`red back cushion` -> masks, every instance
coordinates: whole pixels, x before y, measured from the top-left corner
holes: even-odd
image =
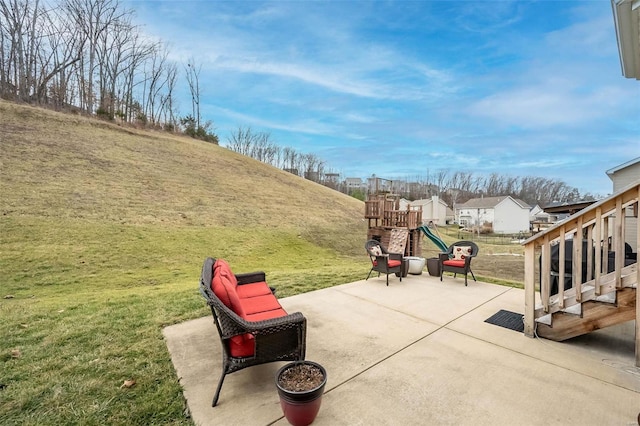
[[[217,297],[228,307],[239,316],[244,317],[245,314],[236,291],[237,283],[235,276],[231,271],[227,263],[223,260],[217,260],[213,268],[212,289]]]
[[[229,265],[226,261],[222,259],[218,259],[214,265],[213,270],[214,275],[219,273],[227,276],[234,289],[237,287],[237,280],[231,269]]]

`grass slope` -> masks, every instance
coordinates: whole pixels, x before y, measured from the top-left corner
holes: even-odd
[[[121,128],[112,124],[0,101],[0,378],[0,424],[186,424],[182,394],[160,331],[163,326],[209,314],[197,290],[201,264],[206,256],[226,258],[237,272],[264,270],[281,297],[364,278],[369,262],[361,252],[367,225],[362,219],[362,202],[214,145],[172,135]],[[136,380],[135,387],[120,387],[126,378]]]

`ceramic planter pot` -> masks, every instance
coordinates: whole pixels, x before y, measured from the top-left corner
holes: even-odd
[[[312,423],[316,417],[320,407],[323,394],[327,379],[326,370],[320,364],[310,361],[299,361],[289,363],[279,369],[276,375],[276,384],[280,400],[281,407],[286,418],[289,423],[294,426],[306,426]],[[281,376],[288,370],[300,364],[312,365],[321,371],[323,378],[321,384],[312,389],[303,391],[292,391],[284,388],[280,383]]]

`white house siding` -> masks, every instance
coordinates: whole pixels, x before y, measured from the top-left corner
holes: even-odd
[[[438,196],[434,196],[430,199],[422,199],[413,201],[409,201],[405,199],[400,199],[399,206],[400,210],[405,210],[410,206],[415,207],[420,206],[422,209],[422,216],[423,224],[428,224],[431,220],[437,225],[446,225],[447,207],[446,203],[440,200]]]
[[[442,225],[446,224],[447,205],[436,196],[432,196],[431,200],[419,200],[425,202],[422,205],[422,212],[423,223],[427,223],[431,221],[438,225]],[[411,204],[414,205],[415,201]]]
[[[529,207],[527,206],[523,207],[508,196],[494,208],[495,214],[493,224],[493,231],[496,233],[503,233],[510,234],[529,231],[530,224],[529,219]]]
[[[466,227],[477,226],[481,226],[486,223],[492,224],[493,232],[500,233],[512,233],[525,232],[529,230],[529,206],[524,202],[520,200],[516,200],[509,196],[502,196],[498,197],[489,197],[470,200],[460,205],[456,210],[456,214],[461,225]]]
[[[609,170],[606,173],[613,183],[613,191],[617,192],[632,184],[640,180],[640,157],[636,158]]]
[[[613,192],[615,193],[640,180],[640,157],[639,157],[606,172],[613,183]],[[632,206],[626,209],[625,214],[625,221],[624,225],[625,241],[631,244],[635,251],[636,249],[634,245],[636,240],[638,223],[638,218],[634,216],[634,211]]]
[[[461,225],[466,227],[479,226],[483,225],[485,223],[493,223],[495,214],[494,208],[485,208],[482,207],[478,208],[463,208],[459,210],[459,218],[458,220]]]

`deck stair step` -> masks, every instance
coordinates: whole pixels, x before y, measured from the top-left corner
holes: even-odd
[[[637,285],[637,263],[635,263],[622,268],[620,287],[616,286],[615,277],[615,272],[609,273],[601,276],[600,281],[600,295],[596,294],[595,287],[595,279],[582,284],[581,295],[581,299],[582,303],[594,300],[599,299],[603,302],[608,301],[602,297],[607,295],[615,301],[615,294],[617,289],[622,288],[635,288]],[[581,302],[577,300],[575,287],[564,291],[564,306],[561,306],[559,298],[555,298],[550,302],[548,311],[545,311],[542,305],[536,305],[535,313],[535,317],[538,318],[548,314],[562,311],[574,305],[580,304]]]
[[[635,319],[636,301],[636,288],[629,287],[621,289],[617,292],[616,303],[604,302],[590,300],[581,304],[582,314],[568,313],[567,309],[543,316],[537,319],[537,335],[556,341],[561,341],[607,327]]]

